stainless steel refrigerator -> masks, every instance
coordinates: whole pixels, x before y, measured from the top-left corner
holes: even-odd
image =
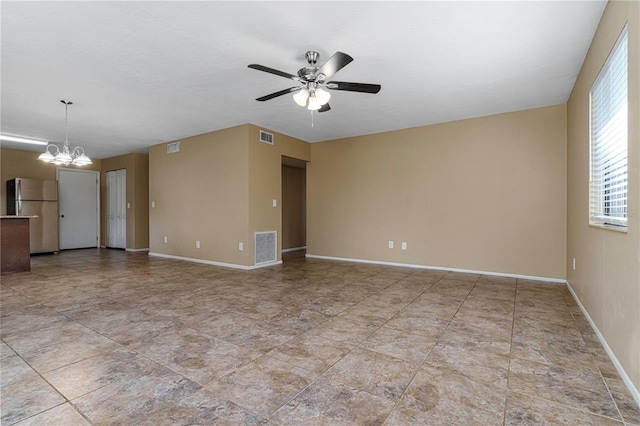
[[[58,252],[59,248],[58,201],[57,181],[18,178],[7,181],[7,215],[34,215],[38,217],[30,219],[30,253],[41,253]]]

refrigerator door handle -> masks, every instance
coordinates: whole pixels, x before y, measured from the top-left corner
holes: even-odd
[[[22,202],[19,198],[16,202],[17,206],[17,210],[16,212],[19,217],[22,213]]]

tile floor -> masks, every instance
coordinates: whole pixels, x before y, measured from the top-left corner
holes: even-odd
[[[501,425],[505,424],[640,425],[640,411],[564,285],[478,275],[307,259],[293,252],[281,266],[247,272],[149,257],[144,253],[92,249],[32,258],[32,272],[3,276],[1,288],[1,425],[140,425],[233,424],[312,425],[380,424],[399,425]]]

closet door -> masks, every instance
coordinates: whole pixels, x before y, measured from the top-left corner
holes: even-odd
[[[126,249],[126,169],[107,172],[107,247]]]

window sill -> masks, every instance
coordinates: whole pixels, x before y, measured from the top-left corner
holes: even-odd
[[[627,227],[625,227],[610,225],[593,223],[589,223],[589,227],[613,231],[620,233],[627,234]]]

